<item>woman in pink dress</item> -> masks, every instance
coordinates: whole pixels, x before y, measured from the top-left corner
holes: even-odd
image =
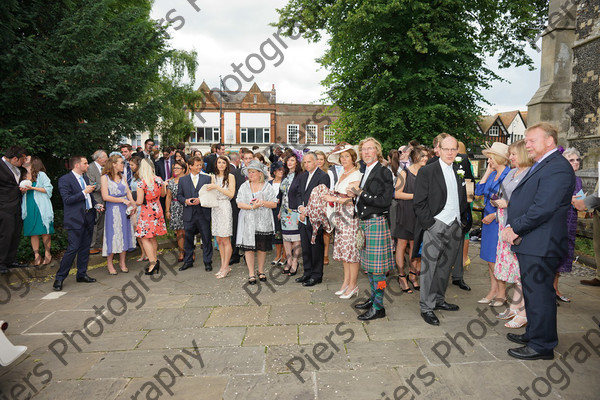
[[[146,275],[151,275],[159,272],[160,264],[157,258],[158,243],[155,237],[164,235],[167,233],[165,221],[162,208],[159,201],[160,197],[166,195],[166,184],[161,178],[156,176],[152,167],[148,161],[142,160],[139,170],[140,181],[137,190],[137,205],[141,205],[141,208],[136,231],[136,237],[141,238],[141,242],[149,259],[149,264],[146,270]]]
[[[528,156],[524,141],[522,140],[514,143],[509,146],[509,160],[513,168],[506,176],[501,185],[501,191],[502,195],[501,199],[493,200],[495,208],[497,206],[497,216],[499,227],[499,239],[497,244],[496,261],[494,268],[494,275],[496,279],[503,282],[516,284],[509,304],[509,308],[496,316],[500,319],[510,320],[504,325],[509,328],[519,328],[525,325],[527,322],[520,278],[520,273],[519,264],[516,256],[511,250],[511,245],[507,242],[501,240],[501,232],[505,227],[507,219],[507,208],[512,193],[518,184],[527,173],[533,162]]]

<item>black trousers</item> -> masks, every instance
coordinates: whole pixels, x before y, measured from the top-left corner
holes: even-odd
[[[77,278],[82,277],[86,275],[88,266],[90,247],[91,242],[95,225],[95,211],[86,212],[84,222],[82,228],[78,230],[67,230],[68,238],[68,244],[55,279],[62,281],[67,277],[69,272],[76,257],[77,257]]]
[[[22,232],[23,225],[23,221],[21,218],[21,209],[20,204],[17,210],[0,210],[0,265],[4,265],[9,266],[16,261],[16,256]]]
[[[521,279],[527,317],[527,322],[525,337],[529,339],[528,346],[540,353],[551,353],[558,343],[556,294],[553,284],[555,275],[560,263],[560,258],[554,257],[543,257],[521,254],[517,253],[521,274]]]
[[[211,223],[210,219],[207,219],[202,216],[194,215],[193,221],[184,221],[185,233],[185,237],[184,248],[185,252],[184,261],[185,264],[193,264],[193,255],[195,247],[194,242],[194,236],[200,233],[202,238],[203,260],[205,265],[212,265],[212,260],[213,250],[211,232]]]
[[[312,230],[312,225],[300,223],[299,226],[301,241],[303,264],[304,271],[303,276],[315,279],[322,279],[323,273],[324,244],[323,235],[323,227],[319,228],[318,233],[315,240],[315,244],[311,244]]]
[[[230,238],[233,251],[232,254],[232,259],[239,259],[240,257],[239,253],[239,249],[240,248],[236,247],[237,232],[238,221],[239,209],[237,206],[237,202],[233,201],[231,202],[232,208],[233,230],[232,229],[233,236]]]

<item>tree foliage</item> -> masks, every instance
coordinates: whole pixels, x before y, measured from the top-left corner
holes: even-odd
[[[168,108],[181,88],[176,87],[183,68],[196,67],[185,53],[168,49],[166,30],[150,18],[151,0],[4,0],[0,6],[0,13],[3,22],[0,31],[0,147],[19,143],[41,158],[51,170],[57,173],[62,170],[64,160],[74,154],[89,155],[98,148],[110,149],[122,140],[122,136],[131,136],[137,131],[153,129],[164,108]],[[171,68],[171,76],[164,77],[165,68]]]
[[[289,36],[296,25],[308,41],[320,41],[325,34],[329,45],[324,55],[317,61],[330,72],[323,83],[331,100],[341,108],[342,113],[336,127],[342,138],[354,142],[368,135],[374,136],[381,140],[386,148],[397,147],[415,138],[427,143],[440,132],[447,132],[469,141],[473,139],[474,123],[481,112],[478,102],[486,102],[481,93],[494,79],[501,79],[485,65],[485,55],[497,55],[500,67],[527,65],[532,68],[532,61],[525,52],[525,40],[534,36],[542,28],[547,9],[547,1],[537,0],[437,0],[431,1],[397,0],[292,0],[279,11],[279,20],[275,25],[285,30]]]

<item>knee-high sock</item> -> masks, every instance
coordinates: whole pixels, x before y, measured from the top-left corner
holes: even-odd
[[[369,273],[369,278],[371,285],[372,295],[371,293],[371,298],[373,302],[373,307],[377,310],[383,309],[384,290],[386,286],[385,274],[375,274]]]

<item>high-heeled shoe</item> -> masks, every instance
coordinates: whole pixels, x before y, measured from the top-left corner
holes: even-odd
[[[402,292],[411,294],[413,292],[408,282],[408,278],[407,275],[398,275],[398,282],[401,288]],[[403,278],[404,279],[404,283],[406,284],[407,289],[405,289],[404,290],[401,279]]]
[[[355,294],[358,298],[358,295],[359,289],[357,285],[349,294],[344,294],[340,296],[340,299],[349,299],[353,297]]]
[[[290,271],[289,269],[288,276],[295,276],[297,274],[298,268],[297,266],[296,269],[293,271],[292,272],[290,268]]]
[[[135,260],[138,262],[148,261],[148,260],[147,256],[141,256],[137,259]]]
[[[47,265],[51,263],[52,261],[52,256],[50,253],[50,255],[46,257],[45,255],[44,260],[42,264],[43,265]]]
[[[226,270],[228,271],[220,271],[216,274],[216,278],[218,279],[222,279],[227,277],[231,271],[231,269]]]
[[[274,259],[271,263],[271,265],[278,265],[281,260],[281,257]]]
[[[109,275],[115,276],[116,274],[117,276],[117,272],[114,267],[113,265],[112,270],[112,272],[109,266],[107,264],[107,268]]]
[[[145,275],[152,275],[160,272],[160,261],[157,260],[154,264],[155,265],[149,264],[149,265],[147,269],[145,271]],[[154,267],[151,269],[149,268]]]
[[[34,251],[35,258],[34,261],[33,265],[36,266],[38,266],[42,264],[42,259],[39,253],[39,251]]]
[[[347,286],[341,287],[343,288],[335,292],[336,297],[337,296],[340,296],[344,294],[349,286],[350,285],[345,285]]]
[[[420,291],[420,286],[419,284],[415,284],[415,281],[411,280],[409,276],[408,282],[413,285],[414,290]],[[415,272],[411,271],[409,271],[409,275],[411,274],[414,275],[418,283],[418,276]]]
[[[506,323],[505,322],[505,327],[513,329],[517,329],[527,325],[527,317],[523,316],[516,315],[515,317]]]

